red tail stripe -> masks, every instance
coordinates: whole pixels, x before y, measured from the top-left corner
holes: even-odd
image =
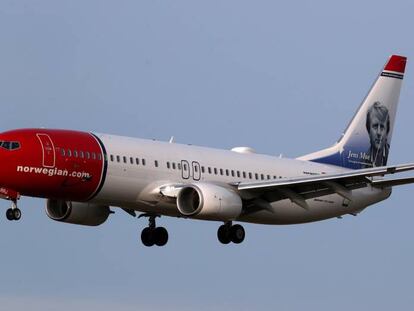
[[[384,69],[384,70],[397,72],[402,73],[404,73],[407,59],[406,57],[397,55],[392,55],[389,60]]]

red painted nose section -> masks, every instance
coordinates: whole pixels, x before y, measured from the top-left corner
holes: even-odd
[[[12,189],[24,195],[82,201],[91,198],[99,191],[103,184],[106,171],[105,149],[102,143],[93,134],[84,132],[61,130],[31,129],[25,129],[6,132],[0,135],[0,142],[6,142],[6,147],[14,143],[15,149],[0,147],[0,187]]]

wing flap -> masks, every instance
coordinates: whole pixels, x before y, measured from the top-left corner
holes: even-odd
[[[386,187],[404,185],[414,183],[414,177],[408,177],[406,178],[391,179],[377,180],[373,181],[372,184],[373,186],[382,188]]]
[[[304,186],[308,185],[323,184],[330,181],[334,181],[343,185],[346,183],[371,183],[370,177],[387,175],[406,171],[410,170],[414,170],[414,163],[410,164],[406,164],[391,166],[379,167],[356,170],[350,170],[344,173],[319,175],[310,177],[302,177],[276,180],[268,181],[239,183],[238,190],[259,190],[259,191],[276,189],[283,187]]]
[[[414,164],[399,165],[356,170],[351,170],[344,173],[319,175],[310,177],[302,177],[268,181],[241,183],[237,185],[237,189],[242,193],[246,191],[255,194],[259,197],[261,197],[270,202],[278,201],[284,199],[288,199],[307,210],[307,204],[305,200],[325,195],[336,193],[345,199],[352,200],[352,190],[363,188],[370,184],[374,186],[381,187],[411,183],[414,183],[414,178],[409,178],[394,180],[372,180],[376,176],[381,176],[398,173],[411,170],[414,170]]]

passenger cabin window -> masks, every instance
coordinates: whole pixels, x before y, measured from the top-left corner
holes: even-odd
[[[90,159],[90,154],[87,150],[86,152],[86,158],[89,159]]]
[[[113,162],[114,161],[114,157],[111,153],[110,157],[110,161]]]
[[[127,163],[127,157],[125,156],[123,156],[123,162],[126,163]]]
[[[64,158],[65,154],[65,149],[62,148],[61,150],[61,154]]]
[[[139,158],[135,158],[136,165],[139,165]]]
[[[240,171],[237,171],[237,177],[240,178]]]
[[[245,177],[246,179],[246,172],[243,171],[242,174],[244,179]]]
[[[170,169],[170,162],[168,162],[166,163],[167,169]]]
[[[144,159],[142,159],[142,165],[145,166],[146,164],[146,160]]]
[[[172,164],[172,167],[175,171],[176,167],[176,163],[174,161]]]
[[[179,163],[177,163],[178,170],[181,170],[181,164]]]
[[[226,176],[229,176],[229,170],[227,169],[225,170]]]
[[[68,149],[67,154],[68,157],[71,157],[72,155],[72,153],[70,149]]]
[[[208,167],[208,173],[211,174],[212,172],[211,167]]]
[[[120,156],[118,154],[116,157],[117,162],[119,163],[120,161]]]
[[[205,169],[203,165],[201,168],[201,172],[204,173],[205,173]]]
[[[220,175],[223,175],[223,169],[220,168]]]
[[[83,151],[81,151],[79,152],[80,158],[84,158],[84,154]]]
[[[133,157],[130,157],[130,164],[134,164],[134,160]]]
[[[158,167],[158,161],[156,159],[154,162],[155,167]]]
[[[214,174],[217,175],[217,168],[214,168]]]

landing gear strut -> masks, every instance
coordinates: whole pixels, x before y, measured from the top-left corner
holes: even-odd
[[[156,227],[156,225],[155,218],[160,216],[145,214],[143,214],[138,217],[148,217],[149,219],[149,223],[148,227],[144,228],[141,233],[141,240],[144,245],[148,247],[150,247],[154,245],[160,246],[164,246],[168,241],[168,231],[163,227]]]
[[[18,208],[17,207],[17,202],[18,201],[14,200],[12,202],[12,207],[8,209],[7,209],[6,213],[6,217],[9,221],[16,220],[16,221],[20,219],[22,214],[20,209]]]
[[[236,244],[240,244],[244,240],[245,236],[245,232],[244,228],[240,225],[237,224],[233,226],[231,222],[224,223],[226,224],[220,226],[217,233],[218,240],[223,244],[228,244],[232,242]]]

